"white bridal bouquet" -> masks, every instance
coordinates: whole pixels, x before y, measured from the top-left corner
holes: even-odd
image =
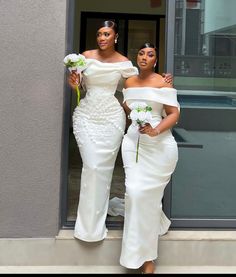
[[[132,124],[139,127],[139,126],[143,126],[147,123],[150,123],[152,119],[152,113],[151,115],[152,107],[148,106],[145,102],[135,102],[130,105],[129,106],[129,107],[131,110],[129,117],[132,121]],[[140,134],[139,134],[136,151],[136,162],[138,162],[138,158],[139,142]]]
[[[86,58],[83,55],[79,54],[78,55],[73,53],[66,56],[63,61],[65,66],[67,67],[70,72],[76,72],[77,74],[81,74],[81,73],[87,66]],[[77,103],[79,106],[80,98],[80,91],[78,86],[76,86],[77,98]]]

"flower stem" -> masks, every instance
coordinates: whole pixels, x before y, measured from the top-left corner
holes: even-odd
[[[80,91],[78,86],[76,86],[77,98],[77,104],[79,107],[80,99]]]
[[[139,144],[140,136],[139,134],[136,148],[136,164],[138,161],[138,156]]]

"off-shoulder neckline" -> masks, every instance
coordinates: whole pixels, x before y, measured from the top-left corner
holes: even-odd
[[[123,90],[134,89],[147,89],[160,90],[164,89],[177,90],[175,88],[165,87],[158,88],[145,86],[141,87],[140,86],[138,87],[133,87],[123,88]]]
[[[91,60],[104,64],[113,64],[128,63],[133,63],[129,60],[117,62],[103,62],[94,58],[86,58],[86,60]]]

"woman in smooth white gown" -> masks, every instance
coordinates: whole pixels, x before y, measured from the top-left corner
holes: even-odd
[[[141,268],[144,273],[154,273],[155,265],[153,261],[158,257],[158,236],[167,232],[170,225],[170,222],[164,214],[162,210],[162,201],[164,190],[170,179],[172,174],[175,169],[178,158],[178,153],[177,144],[171,132],[171,128],[176,124],[179,118],[179,105],[177,99],[177,91],[169,84],[164,81],[161,75],[155,73],[154,69],[157,58],[156,48],[151,43],[145,43],[139,50],[137,58],[137,63],[140,71],[138,75],[129,78],[125,83],[125,89],[123,89],[124,99],[127,113],[130,112],[129,106],[133,103],[141,101],[152,107],[152,118],[150,122],[141,128],[134,124],[130,125],[122,143],[122,155],[125,171],[125,184],[126,188],[125,197],[125,212],[122,248],[120,260],[121,265],[125,267],[134,269]],[[137,142],[140,135],[138,161],[136,159]]]

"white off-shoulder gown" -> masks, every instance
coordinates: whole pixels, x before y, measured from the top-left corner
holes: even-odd
[[[111,63],[104,63],[94,59],[87,59],[87,67],[83,74],[83,79],[86,89],[86,96],[80,101],[80,105],[75,108],[73,115],[73,132],[77,142],[83,163],[81,178],[79,204],[78,203],[77,215],[74,232],[74,236],[79,239],[86,241],[98,241],[104,239],[107,233],[107,229],[105,223],[108,209],[111,181],[115,162],[117,155],[124,133],[126,120],[124,111],[117,99],[114,95],[121,77],[126,78],[138,74],[137,68],[133,66],[130,61]]]
[[[170,221],[165,215],[162,209],[162,201],[164,190],[170,179],[172,174],[175,169],[178,158],[178,151],[177,144],[170,130],[164,132],[157,136],[153,137],[138,132],[138,127],[131,124],[122,142],[122,156],[126,175],[125,184],[126,188],[125,197],[125,211],[123,237],[120,261],[121,265],[128,268],[139,268],[146,261],[155,260],[158,255],[158,240],[159,236],[167,232],[170,225]],[[173,88],[164,88],[137,87],[133,88],[123,89],[124,99],[128,106],[135,101],[144,102],[152,107],[152,119],[151,123],[152,127],[156,127],[165,115],[163,104],[179,107],[177,100],[177,91]],[[136,149],[139,133],[140,135],[138,163],[136,161]]]

